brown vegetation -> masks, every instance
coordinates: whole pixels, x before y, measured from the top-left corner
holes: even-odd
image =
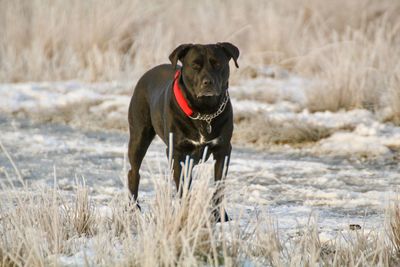
[[[280,230],[277,223],[268,215],[256,213],[249,217],[241,217],[223,225],[215,225],[210,218],[211,199],[213,192],[209,186],[208,170],[199,171],[192,189],[180,200],[176,198],[169,176],[159,177],[155,181],[156,195],[142,214],[133,208],[125,194],[118,195],[103,206],[91,199],[89,188],[78,182],[72,195],[55,187],[42,186],[38,188],[29,186],[15,187],[10,183],[2,184],[0,208],[0,258],[2,266],[62,266],[69,260],[79,265],[116,266],[196,266],[201,265],[220,266],[239,266],[245,262],[260,266],[391,266],[398,263],[399,250],[399,213],[397,204],[389,208],[387,227],[368,231],[360,228],[339,231],[335,239],[322,242],[319,237],[318,228],[312,216],[307,226],[299,228],[296,234],[288,235]]]

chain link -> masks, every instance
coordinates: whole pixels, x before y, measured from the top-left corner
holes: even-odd
[[[226,91],[226,95],[224,100],[221,104],[219,108],[215,113],[211,114],[203,114],[197,113],[196,117],[194,117],[190,116],[191,119],[196,120],[200,120],[205,121],[209,124],[210,124],[212,120],[220,115],[224,110],[229,99],[229,95],[228,91]]]

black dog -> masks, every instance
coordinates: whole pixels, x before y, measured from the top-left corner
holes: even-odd
[[[221,181],[225,177],[231,151],[231,139],[233,128],[233,114],[228,92],[229,62],[233,58],[236,68],[239,55],[239,49],[232,44],[224,42],[215,44],[204,45],[194,44],[183,44],[176,48],[169,57],[172,64],[160,65],[148,71],[141,77],[136,86],[131,101],[128,114],[130,135],[128,153],[131,169],[128,174],[128,181],[129,189],[135,200],[137,199],[140,176],[139,169],[148,147],[156,134],[168,145],[170,133],[173,133],[173,174],[177,189],[180,190],[181,163],[188,155],[196,164],[201,159],[206,148],[206,160],[212,153],[215,160],[215,181]],[[216,206],[221,203],[222,197],[221,187],[214,196],[214,202]],[[217,221],[220,221],[219,212],[215,209],[213,213]],[[177,67],[178,60],[182,62],[182,67]],[[224,220],[229,220],[226,212]]]

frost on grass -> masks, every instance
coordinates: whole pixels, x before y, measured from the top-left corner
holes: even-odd
[[[284,121],[280,120],[276,120],[264,114],[249,113],[240,114],[235,116],[235,124],[240,126],[235,129],[233,140],[244,145],[251,144],[257,147],[266,147],[272,144],[301,144],[315,142],[331,135],[332,130],[326,127],[309,124],[298,121],[294,119],[289,119]]]
[[[206,265],[213,266],[261,265],[286,266],[323,265],[346,266],[361,265],[390,266],[398,261],[398,208],[390,209],[388,229],[367,230],[344,230],[338,233],[336,237],[328,240],[321,240],[316,220],[312,215],[304,226],[300,226],[293,232],[282,231],[274,218],[264,213],[254,212],[249,218],[239,217],[230,222],[222,224],[215,224],[210,216],[213,191],[209,180],[201,171],[199,179],[195,179],[191,191],[185,191],[182,199],[176,198],[170,177],[166,176],[154,180],[156,192],[143,214],[136,210],[125,193],[116,195],[101,205],[94,200],[90,189],[83,183],[77,183],[72,194],[53,187],[37,187],[26,185],[17,191],[10,185],[3,183],[1,189],[0,259],[3,264],[33,266],[63,266],[67,265],[82,266],[92,265],[103,266],[190,266]]]

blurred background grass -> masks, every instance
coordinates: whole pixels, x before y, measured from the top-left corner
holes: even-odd
[[[87,1],[73,0],[69,1],[57,0],[0,0],[0,82],[48,81],[77,79],[91,82],[115,80],[134,80],[149,67],[168,62],[168,54],[180,43],[210,43],[218,41],[229,41],[237,45],[241,51],[240,63],[242,71],[233,72],[233,80],[237,80],[245,69],[268,65],[276,65],[319,81],[309,88],[308,108],[312,111],[360,108],[375,109],[390,106],[392,111],[387,120],[400,122],[400,15],[400,2],[396,0],[325,0],[293,0],[289,1],[269,0],[171,1],[157,0],[147,1],[131,0]]]

